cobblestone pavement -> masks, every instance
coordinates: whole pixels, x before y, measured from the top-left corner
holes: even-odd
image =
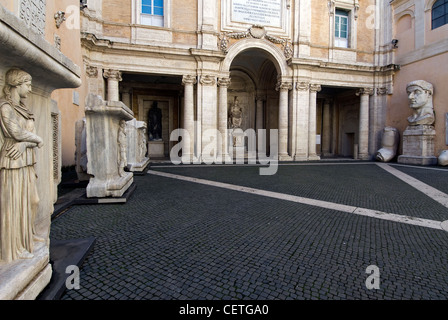
[[[66,290],[61,300],[140,300],[292,300],[417,299],[448,300],[448,232],[441,228],[434,228],[376,218],[337,210],[340,204],[406,216],[411,223],[413,219],[427,219],[437,223],[448,220],[448,208],[373,163],[295,163],[280,165],[275,176],[260,176],[258,166],[153,166],[147,175],[133,177],[137,188],[127,204],[85,205],[74,206],[52,222],[51,238],[60,240],[96,237],[95,247],[85,261],[80,273],[80,289]],[[448,192],[448,171],[390,165],[395,168],[443,192]],[[282,199],[281,195],[319,200],[330,205],[310,205]],[[380,276],[370,283],[379,284],[379,289],[368,289],[365,283],[375,275],[365,272],[370,265],[376,266]],[[212,185],[152,174],[151,171],[210,181]],[[241,191],[240,186],[275,193],[279,198]],[[213,186],[216,182],[230,184],[230,187]]]

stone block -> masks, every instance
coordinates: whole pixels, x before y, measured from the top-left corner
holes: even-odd
[[[133,112],[125,105],[121,102],[117,101],[104,101],[98,96],[89,94],[86,100],[86,108],[85,112],[86,116],[87,156],[89,160],[87,164],[88,174],[93,175],[86,189],[87,198],[96,197],[121,197],[133,182],[133,173],[123,171],[127,164],[127,139],[125,130],[126,126],[126,121],[133,120]]]
[[[436,132],[433,126],[429,125],[419,125],[415,126],[408,126],[403,135],[403,154],[398,157],[398,162],[403,164],[424,165],[433,165],[437,164],[437,159],[434,155],[434,140]]]
[[[160,140],[161,141],[149,141],[148,144],[148,153],[149,157],[154,158],[159,158],[164,157],[164,142]]]
[[[147,126],[144,121],[138,121],[135,119],[126,122],[126,134],[128,143],[127,154],[127,167],[128,171],[135,172],[140,172],[144,170],[148,165],[150,160],[147,154],[148,145],[147,142],[147,135],[146,130]]]

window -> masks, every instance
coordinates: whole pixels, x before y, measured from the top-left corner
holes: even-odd
[[[349,13],[346,11],[337,9],[335,12],[335,46],[338,47],[348,48],[349,30]]]
[[[164,0],[141,0],[141,24],[154,26],[158,26],[163,27],[164,25]]]
[[[448,24],[448,0],[439,0],[434,3],[434,4],[432,8],[432,29],[435,29],[442,26],[446,24]]]

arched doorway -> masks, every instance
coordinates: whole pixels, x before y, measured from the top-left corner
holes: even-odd
[[[230,84],[227,88],[227,107],[228,115],[233,102],[237,99],[242,110],[242,130],[253,130],[257,132],[261,129],[267,129],[266,140],[260,143],[265,145],[265,150],[269,153],[270,139],[269,130],[279,129],[278,146],[288,145],[288,109],[288,90],[286,90],[286,98],[283,92],[283,99],[280,98],[283,90],[278,90],[280,84],[285,81],[290,82],[292,73],[280,48],[264,40],[246,39],[239,42],[230,47],[226,59],[222,62],[221,74],[226,74],[230,79]]]

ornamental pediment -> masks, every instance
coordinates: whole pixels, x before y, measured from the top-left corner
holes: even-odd
[[[287,38],[283,38],[271,35],[267,31],[264,26],[258,25],[253,25],[245,31],[241,32],[222,32],[219,37],[219,46],[220,50],[227,54],[229,45],[238,41],[238,40],[251,38],[254,39],[258,39],[268,41],[277,45],[281,46],[283,52],[287,60],[293,57],[293,47],[291,41]]]

